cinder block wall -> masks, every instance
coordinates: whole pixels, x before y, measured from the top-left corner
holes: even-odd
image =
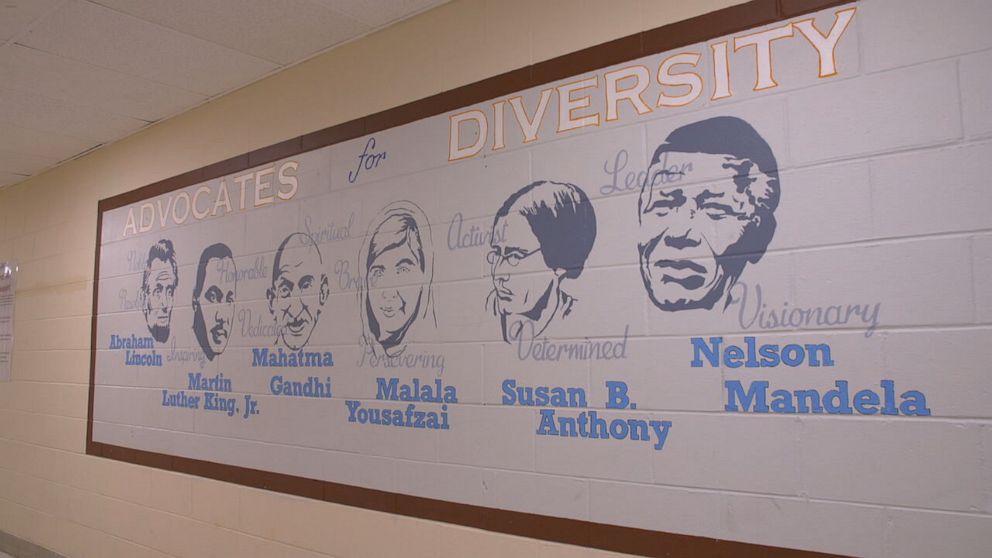
[[[459,0],[355,42],[18,185],[0,190],[0,256],[19,260],[13,381],[0,386],[0,530],[72,557],[216,556],[317,557],[607,556],[599,552],[319,502],[85,456],[84,447],[97,200],[266,145],[609,40],[738,3],[734,0],[643,0],[589,1]],[[987,0],[862,0],[858,15],[859,68],[844,76],[858,83],[831,83],[778,93],[787,121],[789,155],[797,167],[818,167],[815,176],[834,175],[839,191],[864,203],[825,208],[876,238],[904,238],[906,259],[918,261],[920,274],[947,273],[972,290],[972,308],[934,309],[936,325],[900,337],[903,348],[890,347],[887,366],[901,367],[910,354],[944,367],[962,351],[985,350],[992,316],[992,236],[989,232],[992,188],[986,187],[986,158],[992,154],[992,41]],[[926,427],[946,431],[947,448],[920,447],[919,454],[898,457],[954,472],[956,459],[974,482],[973,490],[902,498],[853,478],[837,478],[835,486],[814,487],[823,497],[813,504],[828,522],[846,515],[860,553],[869,556],[984,556],[988,550],[992,525],[992,429],[987,418],[988,369],[932,369],[950,382],[978,382],[963,409],[929,421]],[[800,498],[749,498],[750,504],[735,507],[729,494],[718,522],[722,533],[759,544],[846,549],[848,544],[819,540],[820,525],[789,521],[789,506],[804,505]],[[852,424],[851,437],[836,444],[871,473],[892,457],[884,441],[912,433],[902,425],[887,425],[867,437]],[[877,196],[902,196],[897,214],[879,214],[870,201]],[[852,252],[852,269],[873,257],[868,248]],[[836,96],[834,87],[857,88],[863,94]],[[887,277],[878,288],[898,288],[899,277]],[[825,447],[816,462],[837,458]],[[821,244],[810,227],[807,244]]]
[[[609,40],[735,4],[740,0],[642,0],[594,1],[459,0],[349,44],[21,184],[0,190],[0,255],[16,258],[21,266],[16,303],[15,350],[11,383],[0,384],[0,530],[70,557],[249,557],[510,556],[607,556],[598,552],[319,502],[86,456],[85,443],[92,285],[98,200],[298,135],[369,114]]]

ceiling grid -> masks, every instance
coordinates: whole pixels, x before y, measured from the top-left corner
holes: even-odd
[[[0,188],[14,184],[95,148],[123,138],[151,124],[182,113],[205,102],[301,62],[334,47],[441,4],[447,0],[122,0],[0,0]]]

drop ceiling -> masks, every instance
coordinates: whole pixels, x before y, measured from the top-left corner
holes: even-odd
[[[0,189],[111,142],[341,44],[441,4],[448,0],[0,0]]]

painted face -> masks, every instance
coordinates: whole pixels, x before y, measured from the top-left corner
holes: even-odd
[[[538,302],[556,286],[557,277],[554,271],[548,268],[543,258],[539,241],[532,231],[526,219],[518,213],[512,212],[494,223],[494,231],[500,230],[505,233],[500,236],[494,234],[490,252],[487,257],[490,264],[496,299],[497,308],[500,314],[522,314],[534,309]]]
[[[641,237],[639,245],[641,274],[650,297],[656,306],[665,310],[679,310],[695,308],[710,308],[723,297],[728,280],[741,270],[742,262],[731,263],[739,244],[754,221],[756,209],[746,190],[739,187],[756,181],[761,176],[750,163],[727,155],[669,152],[649,167],[647,178],[651,186],[643,189],[640,202],[640,223]]]
[[[221,354],[225,349],[229,339],[234,316],[234,305],[236,294],[236,285],[234,281],[227,281],[222,270],[227,269],[234,269],[234,263],[231,258],[211,259],[207,264],[201,293],[197,300],[199,308],[199,318],[203,323],[206,339],[210,349],[214,354]]]
[[[272,294],[270,298],[270,309],[280,330],[280,335],[286,346],[293,350],[299,350],[307,344],[317,322],[323,301],[322,284],[325,279],[320,270],[319,254],[312,248],[287,249],[282,253],[277,271],[273,278]]]
[[[144,314],[149,329],[157,341],[163,342],[168,339],[177,278],[170,262],[154,258],[149,268],[148,279],[146,284]]]
[[[379,340],[384,341],[404,329],[416,317],[421,301],[425,278],[417,257],[405,243],[382,252],[377,256],[368,270],[369,294],[369,304],[375,320],[379,327]]]

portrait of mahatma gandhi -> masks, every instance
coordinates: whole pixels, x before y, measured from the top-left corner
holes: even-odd
[[[495,215],[487,260],[491,267],[493,287],[488,300],[491,311],[499,318],[503,340],[509,342],[523,338],[533,338],[543,333],[552,322],[569,314],[576,299],[565,291],[563,281],[580,277],[596,237],[596,217],[587,195],[575,185],[548,181],[537,181],[512,194]]]
[[[230,337],[234,316],[236,292],[236,270],[231,250],[226,244],[218,243],[205,248],[200,257],[193,293],[192,306],[194,311],[193,330],[197,341],[209,361],[224,352]]]
[[[169,239],[161,239],[150,248],[142,278],[142,283],[139,295],[142,309],[148,329],[154,339],[161,344],[168,341],[170,334],[171,317],[174,304],[174,297],[178,282],[178,273],[173,244]]]
[[[269,309],[273,316],[278,330],[277,345],[280,341],[292,350],[299,350],[306,346],[317,323],[323,306],[329,295],[329,283],[323,268],[322,258],[316,242],[308,235],[303,233],[292,233],[280,244],[275,255],[272,274],[272,284],[266,293]]]
[[[768,248],[776,227],[774,212],[779,202],[780,190],[777,162],[771,148],[751,125],[736,117],[717,117],[683,126],[671,132],[655,151],[639,196],[638,212],[640,235],[638,247],[641,276],[650,299],[655,306],[665,311],[724,308],[730,303],[730,290],[748,263],[757,263]]]
[[[359,284],[360,317],[363,325],[363,342],[375,356],[393,357],[402,354],[418,327],[436,327],[432,289],[434,255],[429,222],[420,207],[409,201],[399,201],[387,205],[373,221],[359,256],[365,271],[364,281]]]

